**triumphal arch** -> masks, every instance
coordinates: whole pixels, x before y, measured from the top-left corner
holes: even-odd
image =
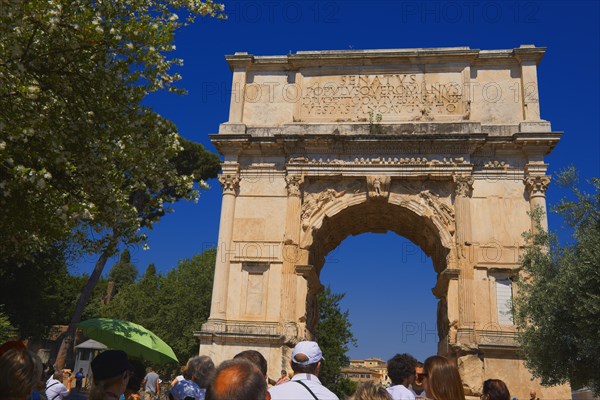
[[[540,115],[537,68],[545,49],[524,45],[516,49],[483,51],[462,47],[451,48],[300,52],[283,56],[254,56],[244,52],[226,57],[233,74],[229,119],[211,139],[224,158],[220,180],[223,190],[218,249],[210,317],[198,333],[201,353],[211,355],[218,363],[244,349],[257,349],[268,359],[271,376],[277,376],[282,367],[288,367],[291,349],[296,342],[313,336],[317,313],[314,296],[323,288],[319,278],[325,256],[350,234],[393,231],[416,243],[431,258],[438,278],[432,290],[438,301],[438,353],[457,360],[468,395],[478,395],[484,380],[491,377],[505,379],[514,397],[527,397],[529,389],[536,389],[542,398],[571,398],[567,387],[541,388],[531,377],[520,358],[510,311],[510,298],[515,295],[522,233],[533,228],[528,212],[538,205],[545,209],[545,194],[549,181],[545,159],[561,137]],[[400,346],[389,353],[408,351]]]

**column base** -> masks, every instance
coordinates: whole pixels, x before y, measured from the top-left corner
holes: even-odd
[[[209,319],[202,327],[200,331],[193,333],[200,340],[199,354],[211,356],[216,366],[224,361],[232,358],[237,354],[245,350],[255,350],[259,352],[267,359],[268,367],[268,376],[272,378],[278,378],[282,369],[290,370],[289,360],[292,348],[295,342],[292,337],[287,337],[286,333],[297,332],[289,326],[283,326],[277,322],[241,321],[230,321],[219,319]]]
[[[462,328],[458,330],[457,343],[450,343],[448,357],[456,359],[466,396],[479,397],[482,393],[483,382],[488,379],[501,379],[506,383],[512,398],[528,398],[530,390],[535,390],[540,398],[549,398],[555,400],[571,398],[570,385],[561,385],[549,387],[543,387],[538,379],[533,379],[531,373],[525,366],[525,362],[519,354],[519,349],[516,332],[512,331],[488,330]]]

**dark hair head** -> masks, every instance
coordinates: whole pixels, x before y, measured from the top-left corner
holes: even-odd
[[[130,362],[133,368],[133,375],[131,376],[127,385],[127,389],[135,389],[139,390],[142,382],[145,376],[145,372],[144,365],[141,360],[131,359]]]
[[[247,360],[239,358],[223,362],[217,369],[215,379],[209,387],[207,391],[207,400],[265,400],[267,388],[265,378],[256,365]]]
[[[125,372],[135,370],[129,362],[127,355],[123,350],[106,350],[95,357],[91,363],[91,367],[94,381],[101,381],[120,376]]]
[[[483,394],[488,396],[485,400],[510,400],[510,394],[508,389],[506,385],[502,380],[496,379],[489,379],[484,382],[483,387]]]
[[[417,360],[409,354],[405,353],[403,354],[397,354],[392,358],[388,361],[387,366],[388,375],[393,385],[397,385],[402,384],[405,379],[415,375],[415,368],[417,364]]]
[[[30,394],[36,385],[40,380],[43,369],[42,363],[38,356],[31,351],[21,348],[12,348],[3,353],[0,357],[0,394],[9,397],[24,397]]]
[[[189,376],[189,379],[193,380],[200,388],[207,388],[211,383],[215,373],[215,366],[212,360],[209,356],[197,356],[193,357],[188,360],[184,374],[184,376]]]
[[[461,379],[457,368],[451,361],[444,357],[435,355],[426,359],[424,363],[424,372],[427,376],[427,397],[433,400],[465,400],[465,397]]]
[[[243,359],[247,360],[256,365],[266,378],[268,368],[267,361],[261,353],[255,350],[246,350],[241,352],[234,356],[234,359]]]

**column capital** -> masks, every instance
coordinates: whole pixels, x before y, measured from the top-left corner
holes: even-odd
[[[467,175],[453,174],[453,181],[455,185],[455,195],[459,197],[470,197],[473,187],[474,179],[471,175]]]
[[[236,195],[239,188],[240,176],[237,174],[224,173],[219,175],[218,179],[223,189],[223,194],[231,194]]]
[[[551,179],[550,176],[544,175],[539,176],[528,176],[523,179],[526,189],[531,197],[535,197],[540,196],[545,197],[545,194]]]
[[[293,197],[301,197],[301,186],[303,183],[303,177],[300,175],[288,175],[285,177],[287,192],[288,190],[288,196]]]

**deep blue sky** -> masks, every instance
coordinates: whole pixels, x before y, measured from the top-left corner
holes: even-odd
[[[467,46],[477,49],[504,49],[526,44],[547,47],[547,53],[538,68],[538,75],[542,118],[550,121],[554,131],[565,131],[559,144],[548,158],[551,173],[572,164],[580,169],[582,177],[600,176],[599,153],[599,71],[600,11],[597,1],[542,2],[530,1],[455,1],[451,2],[417,1],[352,1],[225,1],[229,19],[225,22],[203,19],[177,35],[175,55],[185,60],[181,85],[189,91],[187,96],[155,95],[149,101],[157,111],[175,122],[183,136],[202,143],[214,151],[207,134],[218,132],[218,125],[228,119],[231,73],[223,56],[241,50],[257,55],[280,55],[303,50],[326,50]],[[387,359],[396,352],[409,351],[421,360],[436,351],[435,318],[435,300],[429,289],[435,284],[435,275],[430,261],[405,239],[391,234],[366,234],[346,239],[329,257],[322,274],[322,283],[331,285],[334,291],[347,293],[342,305],[350,310],[350,317],[360,345],[349,353],[353,357],[377,356]],[[181,203],[176,206],[176,212],[165,217],[150,234],[150,250],[133,249],[133,259],[142,273],[151,261],[163,273],[174,267],[179,259],[190,257],[217,241],[221,191],[215,180],[210,191],[204,192],[199,204]],[[548,194],[549,204],[556,203],[562,195],[556,187],[550,187]],[[78,267],[79,272],[89,272],[92,258]],[[559,229],[560,221],[550,215],[550,229]],[[418,327],[419,334],[405,335]]]

